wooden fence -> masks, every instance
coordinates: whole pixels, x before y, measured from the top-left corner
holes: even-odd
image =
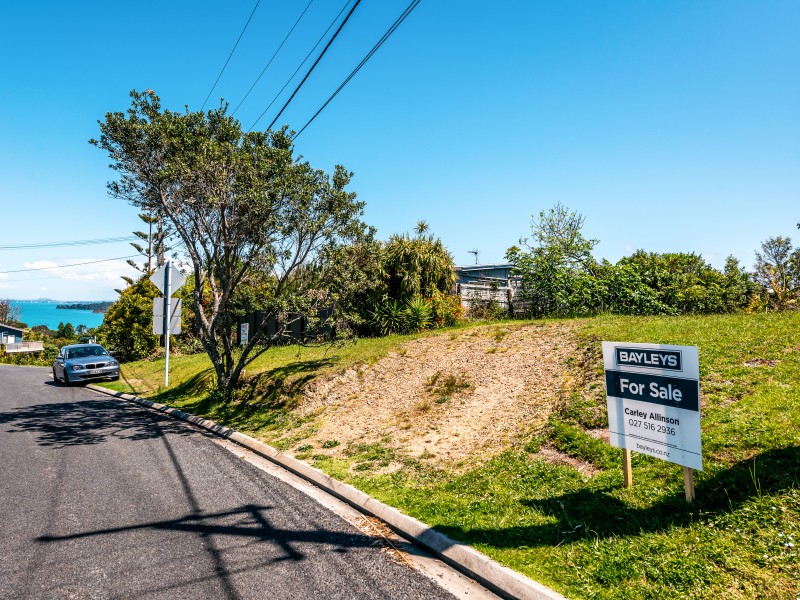
[[[488,279],[484,280],[477,280],[473,283],[466,283],[458,284],[456,292],[460,296],[462,305],[468,312],[476,305],[484,305],[494,302],[502,310],[508,312],[511,317],[524,317],[531,307],[531,302],[520,298],[518,294],[521,288],[519,281],[514,279],[500,280]]]
[[[332,337],[334,330],[328,321],[334,312],[331,308],[318,311],[318,318],[322,323],[321,327],[317,330],[312,331],[309,327],[308,319],[300,314],[288,313],[282,325],[276,317],[268,318],[264,324],[265,341],[274,339],[278,332],[284,329],[278,343],[300,343],[312,339]],[[248,337],[252,338],[255,334],[257,325],[264,321],[264,313],[260,311],[251,311],[238,318],[238,325],[236,329],[236,344],[241,346],[242,340],[241,336],[242,330],[241,325],[247,323],[248,327]]]

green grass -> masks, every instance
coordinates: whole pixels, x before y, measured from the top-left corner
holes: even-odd
[[[272,348],[248,365],[244,375],[242,387],[232,402],[219,402],[212,392],[215,380],[214,370],[206,354],[170,357],[170,385],[166,390],[163,386],[164,360],[138,361],[123,365],[119,382],[100,384],[110,389],[149,398],[196,415],[201,415],[268,441],[282,451],[305,439],[313,430],[314,416],[299,418],[291,411],[296,406],[302,387],[313,379],[335,371],[372,364],[406,342],[422,337],[442,334],[438,331],[404,335],[393,335],[381,338],[366,338],[341,346],[284,346]],[[482,323],[471,323],[445,329],[450,335],[460,335],[462,330],[474,328]]]
[[[796,313],[659,318],[604,317],[578,321],[582,348],[570,361],[571,383],[564,388],[562,404],[543,431],[532,432],[529,440],[471,469],[457,473],[435,469],[421,461],[403,460],[382,444],[348,447],[342,459],[314,453],[307,458],[312,464],[465,543],[573,598],[800,598],[800,311]],[[681,467],[638,454],[633,455],[634,488],[622,488],[620,452],[590,436],[586,430],[604,426],[604,392],[602,388],[601,340],[697,345],[700,349],[704,470],[696,473],[697,500],[691,504],[684,502]],[[289,437],[311,424],[295,422],[290,405],[264,406],[247,419],[241,409],[231,414],[193,391],[203,385],[202,359],[189,357],[185,366],[174,360],[176,372],[186,373],[183,391],[162,393],[158,398],[256,434],[272,427],[273,435]],[[284,349],[264,358],[262,372],[279,381],[285,372],[287,381],[378,358],[402,339],[371,340],[355,354],[321,356]],[[571,467],[546,463],[534,454],[544,444],[593,464],[598,473],[591,478]],[[393,460],[402,462],[402,468],[386,474],[379,469]],[[131,366],[131,372],[151,365]]]

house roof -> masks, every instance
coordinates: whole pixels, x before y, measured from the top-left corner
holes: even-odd
[[[498,269],[511,268],[514,266],[510,263],[497,263],[495,264],[486,264],[470,265],[456,267],[458,271],[481,271],[485,270]]]
[[[19,327],[9,325],[2,323],[0,323],[0,328],[12,330],[18,332],[22,335],[24,333],[24,329]]]

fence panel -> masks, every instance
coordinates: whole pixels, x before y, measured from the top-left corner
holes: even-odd
[[[510,279],[503,285],[499,285],[495,282],[491,281],[462,284],[457,285],[457,292],[461,298],[462,305],[468,312],[474,303],[485,303],[494,300],[499,308],[508,312],[511,316],[519,318],[526,316],[530,311],[533,303],[529,300],[524,300],[518,295],[521,290],[521,284],[518,280]]]

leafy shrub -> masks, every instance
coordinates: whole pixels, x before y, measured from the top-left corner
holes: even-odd
[[[427,224],[420,222],[417,227],[415,236],[403,235],[393,235],[385,245],[382,268],[383,274],[388,287],[388,297],[407,303],[416,297],[431,297],[435,291],[448,292],[455,284],[452,256],[440,240],[427,232]]]
[[[432,313],[431,306],[420,297],[415,297],[407,302],[405,309],[405,317],[407,329],[412,331],[417,332],[427,329],[432,325]]]
[[[392,235],[386,243],[370,238],[361,243],[342,249],[335,258],[342,289],[348,292],[334,294],[341,310],[345,313],[352,327],[364,333],[383,335],[408,331],[419,331],[434,326],[452,325],[463,317],[463,312],[447,294],[451,292],[455,283],[452,257],[440,240],[428,233],[427,223],[419,222],[413,234]]]
[[[441,327],[452,326],[464,320],[465,316],[465,312],[459,296],[446,294],[438,290],[434,290],[433,294],[426,300],[431,308],[432,325],[436,327]]]
[[[158,345],[159,338],[152,333],[153,298],[158,294],[157,288],[143,275],[137,282],[122,291],[119,298],[108,309],[104,317],[104,321],[98,330],[98,341],[110,350],[116,351],[119,358],[123,360],[136,360],[144,358],[154,352]]]
[[[709,314],[747,309],[756,290],[750,278],[733,257],[728,257],[724,273],[713,268],[697,253],[653,253],[640,250],[616,263],[596,262],[591,253],[597,241],[585,239],[580,232],[585,218],[559,205],[547,212],[543,211],[532,221],[531,228],[535,245],[529,245],[525,239],[519,241],[527,250],[514,246],[505,255],[523,281],[522,299],[530,301],[532,316],[576,316],[608,312],[633,315]],[[782,257],[788,256],[788,250],[783,251]]]
[[[399,301],[391,299],[385,298],[377,307],[373,313],[372,321],[374,326],[381,335],[387,335],[404,332],[407,328],[407,314],[405,308]]]

